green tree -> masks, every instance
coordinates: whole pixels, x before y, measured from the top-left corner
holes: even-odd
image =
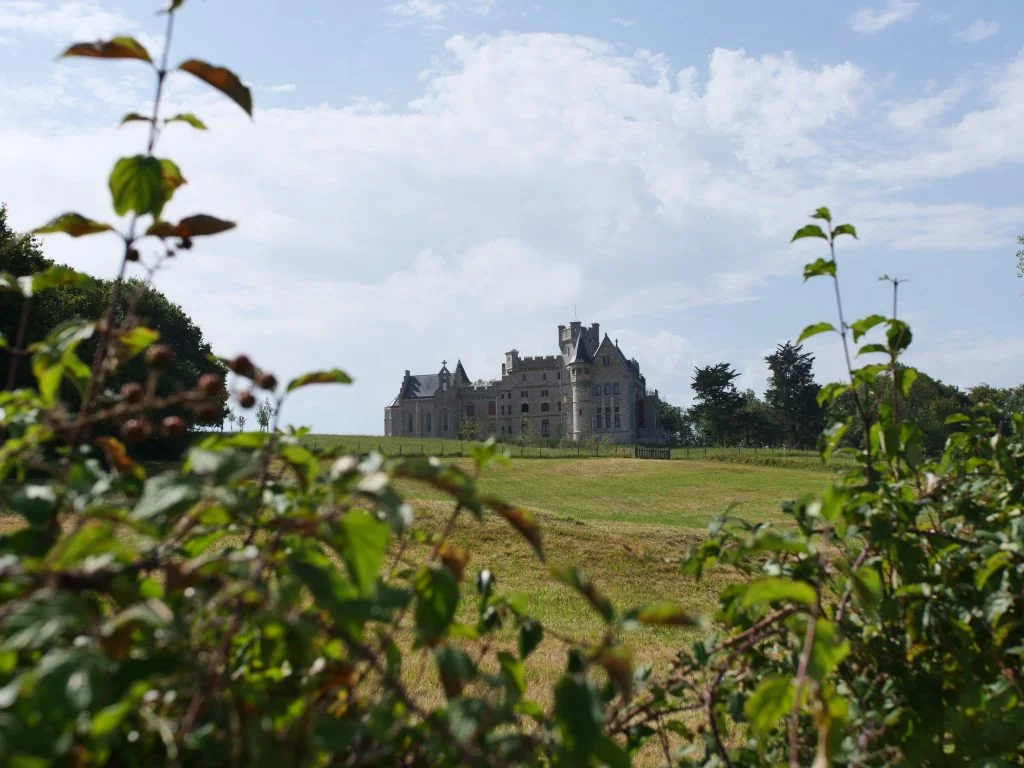
[[[457,436],[461,440],[477,440],[480,430],[480,423],[477,419],[471,418],[465,418],[460,421]]]
[[[684,444],[682,434],[684,423],[684,413],[681,407],[672,405],[662,400],[659,404],[659,420],[668,437],[669,446],[680,446]]]
[[[813,372],[814,356],[804,351],[802,345],[787,342],[777,346],[776,350],[765,358],[771,373],[768,387],[765,393],[765,401],[771,412],[771,417],[777,425],[782,442],[789,448],[814,446],[824,424],[824,409],[816,402],[820,386],[814,381]]]
[[[775,414],[764,401],[760,400],[752,389],[747,389],[741,394],[742,403],[737,412],[736,419],[737,433],[743,445],[750,446],[772,444],[776,442],[778,431],[774,418]]]
[[[265,398],[258,401],[255,411],[255,416],[261,432],[269,431],[272,418],[275,414],[275,409],[269,398]]]
[[[691,414],[696,421],[700,423],[703,433],[720,445],[735,437],[738,424],[738,413],[743,404],[743,397],[737,390],[733,382],[740,375],[727,363],[724,362],[695,369],[691,385],[696,403],[691,409]]]

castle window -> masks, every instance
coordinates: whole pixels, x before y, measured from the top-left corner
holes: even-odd
[[[597,411],[595,418],[595,429],[599,431],[602,427],[602,421],[600,411]]]
[[[413,419],[413,415],[409,413],[407,423],[407,432],[412,435],[414,424]]]
[[[562,408],[562,404],[560,400],[558,403],[558,411],[561,412]]]
[[[488,415],[493,417],[496,413],[496,405],[494,401],[488,401]]]
[[[432,414],[427,412],[426,417],[426,433],[431,435],[432,429]]]
[[[525,391],[521,391],[521,396],[522,398],[526,398],[529,396],[527,391],[523,390]]]
[[[548,390],[544,389],[546,390],[541,390],[541,396],[544,397],[548,397],[549,395],[549,390]]]
[[[466,407],[466,415],[469,417],[473,417],[475,414],[475,404],[469,402]]]
[[[617,428],[621,426],[620,418],[620,414],[619,407],[615,405],[614,410],[614,426]]]
[[[503,424],[501,427],[501,434],[504,435],[505,433],[505,427]]]
[[[545,380],[547,379],[546,373],[542,373],[542,379]]]
[[[604,354],[603,359],[603,365],[605,366],[609,366],[610,364],[610,356]]]
[[[543,420],[541,424],[541,433],[542,437],[549,437],[550,433],[549,420]]]
[[[545,402],[541,404],[541,412],[548,412],[550,409],[550,404],[546,402]]]
[[[560,379],[560,371],[556,374],[556,378],[559,379]]]
[[[442,414],[442,423],[443,433],[447,434],[449,430],[449,415],[446,409]]]
[[[524,402],[521,406],[521,413],[529,413],[529,404]]]
[[[579,415],[582,416],[583,414],[583,408],[579,409]]]
[[[604,393],[605,395],[609,395],[611,390],[610,389],[610,385],[611,384],[607,383],[604,386]]]
[[[526,381],[526,375],[524,372],[522,375],[522,381]]]
[[[605,424],[607,428],[611,428],[612,426],[611,408],[607,405],[605,408]]]
[[[595,395],[600,395],[601,393],[601,387],[598,383],[598,385],[595,385]]]
[[[619,387],[620,387],[619,383],[615,383],[613,386],[613,390],[614,394],[619,394],[620,391]]]

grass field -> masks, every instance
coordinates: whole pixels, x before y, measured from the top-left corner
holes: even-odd
[[[303,439],[306,444],[323,448],[336,448],[359,453],[374,450],[389,456],[410,455],[433,455],[445,457],[465,456],[472,442],[452,439],[432,439],[409,437],[390,437],[367,435],[346,435],[310,434]],[[672,459],[745,461],[759,460],[816,466],[824,469],[818,451],[749,447],[710,447],[671,448]],[[508,443],[505,448],[515,458],[631,458],[633,454],[633,445],[613,445],[581,443],[565,447]]]

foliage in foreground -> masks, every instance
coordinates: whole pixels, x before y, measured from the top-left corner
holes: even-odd
[[[206,377],[176,395],[108,393],[104,386],[126,338],[138,346],[154,384],[167,368],[168,352],[141,326],[106,309],[97,322],[59,327],[28,355],[36,384],[0,395],[4,441],[0,454],[1,504],[17,521],[0,536],[0,756],[13,765],[625,765],[644,747],[679,765],[1019,765],[1022,746],[1022,583],[1024,418],[984,408],[960,417],[940,459],[925,459],[921,432],[900,410],[915,373],[897,363],[911,332],[899,318],[875,315],[847,324],[843,318],[833,240],[856,232],[821,208],[795,238],[822,238],[830,251],[804,271],[834,281],[840,321],[811,325],[801,337],[835,331],[845,350],[851,382],[822,389],[821,404],[849,393],[855,412],[823,433],[826,457],[855,418],[868,438],[853,476],[787,508],[792,525],[780,528],[723,518],[683,564],[690,577],[725,563],[739,576],[721,595],[713,633],[680,650],[666,670],[635,669],[624,636],[634,625],[693,625],[682,606],[662,602],[622,611],[576,568],[552,574],[575,589],[608,626],[600,637],[560,636],[531,618],[526,605],[502,596],[500,563],[469,570],[469,554],[449,541],[455,526],[496,514],[543,555],[541,531],[530,512],[480,492],[476,474],[501,457],[493,443],[473,447],[474,473],[425,458],[332,455],[300,445],[301,430],[280,430],[277,420],[290,395],[306,386],[349,381],[339,369],[314,372],[283,385],[244,354],[225,362],[237,377],[272,397],[272,421],[265,432],[208,437],[172,470],[150,477],[127,456],[122,442],[95,429],[114,425],[126,441],[146,442],[153,430],[148,415],[170,403],[199,409],[223,396],[223,381]],[[204,127],[194,115],[160,118],[160,86],[170,72],[164,53],[153,115],[126,118],[150,123],[147,153],[118,160],[109,181],[116,212],[131,217],[123,239],[125,265],[152,239],[173,250],[234,225],[203,214],[168,223],[160,215],[183,177],[172,161],[152,156],[159,130],[174,122]],[[392,483],[396,479],[427,484],[451,497],[451,513],[442,532],[422,531]],[[529,687],[524,662],[543,641],[564,648],[565,670],[549,692]],[[177,68],[210,83],[251,113],[250,93],[230,71],[191,59]],[[149,52],[129,37],[71,47],[67,55],[150,60]],[[111,231],[110,225],[66,213],[41,229],[80,236]],[[859,349],[885,361],[853,369],[850,347],[874,329],[884,337]],[[884,402],[861,397],[887,370],[892,385]],[[98,341],[91,369],[77,355],[77,344],[94,333]],[[65,378],[83,392],[77,408],[60,398]],[[168,38],[182,0],[173,1],[167,14]],[[235,395],[241,405],[256,399],[248,388]],[[181,428],[168,416],[161,430]]]

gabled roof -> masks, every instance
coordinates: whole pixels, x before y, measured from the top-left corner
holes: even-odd
[[[400,395],[401,399],[410,398],[425,398],[433,396],[440,386],[440,374],[424,374],[422,375],[410,375]]]
[[[468,385],[472,383],[467,374],[460,360],[458,360],[455,371],[456,381],[456,385]]]
[[[578,337],[576,343],[571,352],[567,361],[567,365],[579,362],[594,363],[594,358],[587,349],[584,338],[584,334],[581,333]]]

